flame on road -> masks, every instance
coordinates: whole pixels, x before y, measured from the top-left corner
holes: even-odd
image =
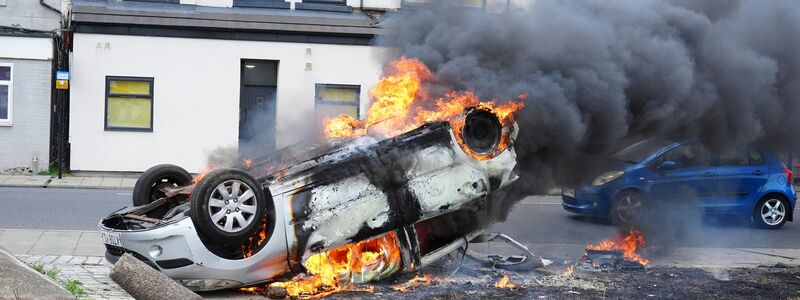
[[[495,283],[495,287],[500,288],[505,288],[512,289],[518,287],[514,284],[510,283],[509,284],[510,278],[508,274],[504,274],[502,278],[501,278]]]
[[[573,265],[568,265],[567,270],[562,274],[566,276],[570,276],[574,273],[574,269]]]
[[[431,275],[427,274],[425,275],[418,275],[404,283],[392,286],[392,289],[399,292],[407,292],[410,290],[415,289],[421,286],[430,286],[433,282]]]
[[[620,233],[617,233],[615,237],[604,240],[600,243],[595,245],[593,244],[587,244],[585,249],[596,250],[621,250],[624,254],[624,258],[647,266],[651,262],[635,252],[645,245],[646,241],[644,235],[639,231],[631,227],[624,236]]]

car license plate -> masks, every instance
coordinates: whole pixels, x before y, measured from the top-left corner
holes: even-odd
[[[122,244],[121,235],[118,233],[100,232],[101,238],[105,244],[111,245],[113,246],[122,247],[123,245]]]
[[[571,188],[564,188],[562,191],[562,193],[564,196],[571,197],[575,197],[575,190]]]

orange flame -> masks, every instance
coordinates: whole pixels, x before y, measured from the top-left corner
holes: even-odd
[[[573,274],[574,270],[574,269],[573,265],[568,265],[567,270],[562,274],[566,276],[571,276]]]
[[[307,270],[308,275],[302,274],[297,276],[290,281],[273,283],[271,286],[284,287],[290,297],[318,297],[342,291],[371,291],[371,289],[354,289],[351,285],[383,279],[399,270],[401,266],[401,256],[398,241],[393,231],[389,234],[369,240],[347,245],[321,253],[313,255],[307,259],[304,265]]]
[[[427,274],[425,275],[418,275],[404,283],[393,286],[392,285],[392,289],[399,292],[406,292],[421,286],[429,286],[433,281],[431,275]]]
[[[502,124],[508,124],[513,122],[512,113],[522,108],[526,95],[521,95],[517,101],[509,101],[505,104],[500,105],[494,100],[481,102],[475,93],[467,91],[463,92],[451,91],[436,99],[430,99],[428,92],[424,84],[433,80],[433,74],[422,62],[416,59],[402,58],[389,64],[387,73],[370,92],[373,102],[367,112],[365,120],[361,121],[344,114],[334,118],[326,118],[323,122],[325,136],[332,139],[351,138],[367,134],[385,137],[393,136],[416,128],[427,122],[447,120],[463,114],[467,108],[476,107],[492,111],[497,115]],[[455,128],[453,132],[461,132]]]
[[[516,285],[509,283],[510,279],[511,278],[507,275],[509,274],[504,274],[502,278],[501,278],[495,283],[495,287],[500,288],[505,288],[512,289],[517,287]]]
[[[643,234],[638,230],[631,228],[624,237],[619,232],[615,237],[604,240],[599,244],[595,245],[591,244],[586,244],[586,249],[595,250],[622,250],[624,253],[624,258],[645,265],[649,264],[651,262],[635,252],[645,245],[646,241]]]

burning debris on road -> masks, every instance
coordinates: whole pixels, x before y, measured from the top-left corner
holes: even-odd
[[[612,238],[604,240],[598,244],[586,244],[586,253],[582,259],[596,268],[605,267],[614,267],[620,269],[640,269],[648,265],[650,261],[642,257],[636,252],[647,243],[644,236],[640,231],[633,228],[626,229],[622,229]]]

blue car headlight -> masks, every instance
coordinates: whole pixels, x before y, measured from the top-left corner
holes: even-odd
[[[624,174],[624,171],[610,171],[612,172],[608,172],[604,173],[596,178],[592,183],[592,185],[599,186],[614,180]]]

